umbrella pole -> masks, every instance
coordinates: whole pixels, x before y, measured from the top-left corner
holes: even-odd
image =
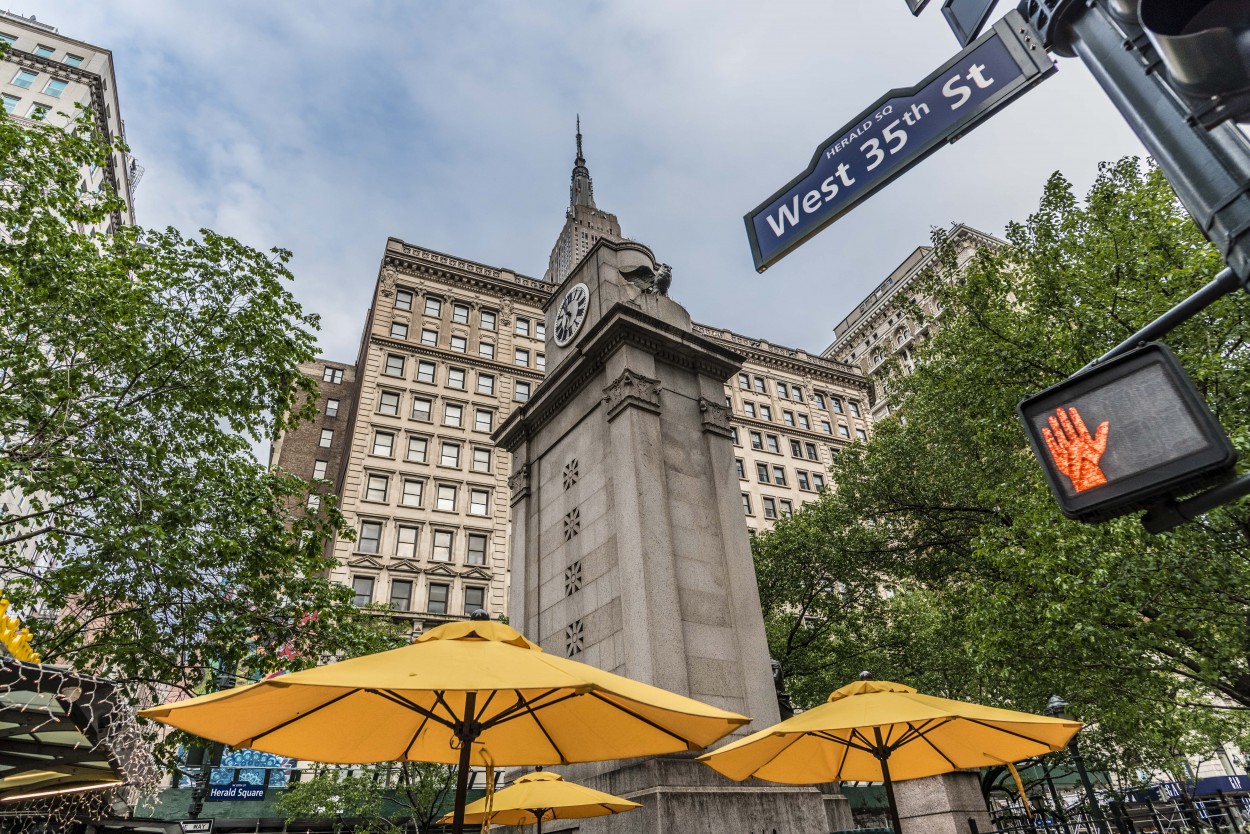
[[[888,755],[881,759],[883,778],[895,834],[902,834],[900,820],[891,777],[888,765]]]
[[[472,740],[477,735],[469,729],[475,724],[475,710],[476,692],[466,693],[465,712],[461,726],[457,731],[461,746],[454,804],[453,825],[453,834],[463,834],[465,810]]]

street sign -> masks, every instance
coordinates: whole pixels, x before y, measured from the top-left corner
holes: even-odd
[[[892,90],[819,146],[806,170],[744,217],[756,268],[760,272],[945,144],[954,141],[1055,70],[1033,29],[1018,12],[1012,10],[987,33],[913,88]]]
[[[1170,350],[1154,342],[1078,374],[1019,403],[1019,415],[1054,496],[1066,517],[1088,522],[1102,521],[1143,507],[1152,500],[1192,490],[1230,474],[1237,455],[1221,427]]]
[[[212,834],[214,819],[204,819],[182,820],[178,821],[181,827],[182,834]]]
[[[258,785],[240,782],[235,782],[225,785],[212,785],[205,801],[260,801],[265,799],[265,789],[262,785]]]
[[[942,13],[951,27],[961,47],[966,47],[982,30],[998,0],[946,0],[942,9]]]

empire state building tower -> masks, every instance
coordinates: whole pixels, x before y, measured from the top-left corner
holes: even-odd
[[[583,155],[580,122],[578,117],[576,138],[577,152],[571,178],[569,207],[566,213],[566,220],[558,239],[552,250],[544,280],[553,283],[560,283],[568,276],[597,240],[603,237],[621,239],[621,229],[616,216],[597,209],[594,201],[592,180]]]

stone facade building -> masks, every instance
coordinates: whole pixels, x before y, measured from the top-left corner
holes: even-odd
[[[933,246],[921,246],[914,251],[871,293],[835,327],[834,341],[823,351],[822,356],[853,366],[871,381],[871,419],[879,420],[890,414],[890,404],[883,385],[883,372],[888,359],[897,358],[904,373],[910,373],[915,367],[914,348],[939,321],[942,311],[931,295],[917,296],[913,287],[917,280],[933,263],[936,256]],[[950,238],[957,248],[958,263],[964,266],[982,246],[998,247],[1006,244],[1002,240],[962,224],[955,224],[950,231]],[[922,309],[926,318],[923,324],[910,317],[906,309],[912,302]]]
[[[112,54],[108,49],[61,35],[56,27],[0,9],[0,43],[8,46],[0,62],[0,93],[5,111],[16,123],[30,125],[40,121],[63,127],[77,116],[76,106],[80,104],[92,111],[98,132],[110,142],[125,141],[124,124],[121,118]],[[106,233],[120,226],[134,223],[133,193],[143,170],[128,153],[113,152],[106,166],[83,171],[83,188],[94,192],[107,182],[125,202],[125,208],[118,212],[97,231]]]

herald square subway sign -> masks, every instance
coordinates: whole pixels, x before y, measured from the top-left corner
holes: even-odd
[[[892,90],[819,146],[806,170],[744,217],[756,268],[760,273],[943,145],[954,141],[1056,70],[1035,30],[1019,13],[1013,10],[969,46],[913,88]]]

